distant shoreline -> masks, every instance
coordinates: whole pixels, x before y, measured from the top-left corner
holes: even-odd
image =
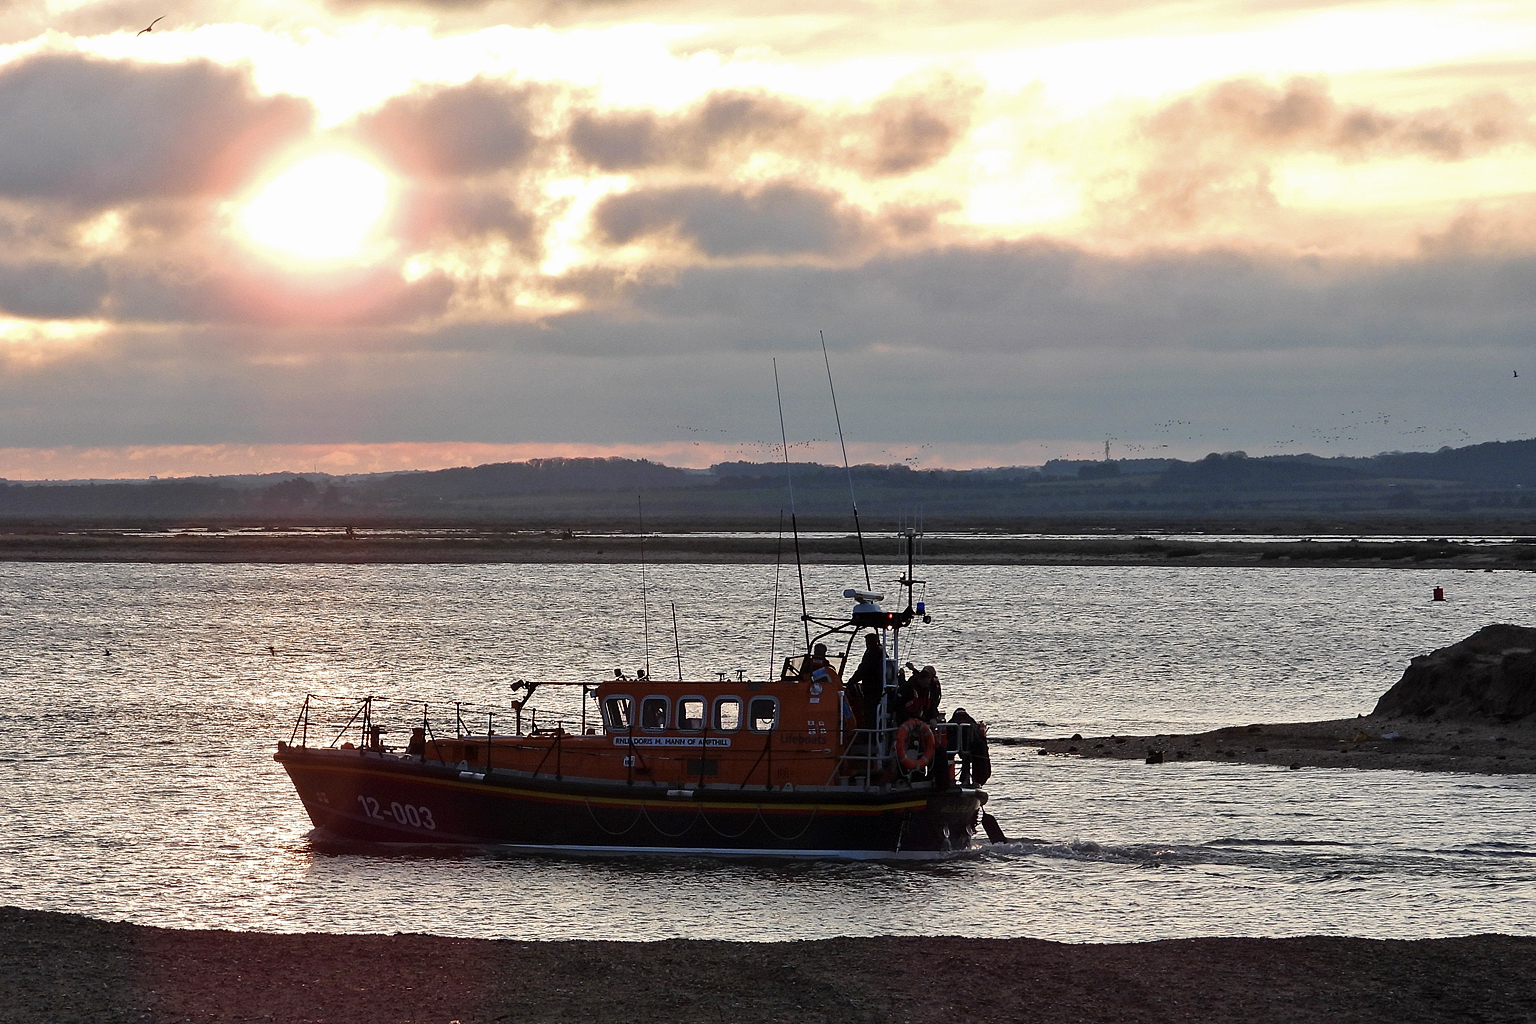
[[[456,939],[429,935],[284,934],[161,929],[40,911],[0,908],[0,1016],[9,1024],[299,1024],[362,1024],[538,1022],[631,1022],[635,1024],[705,1024],[795,1021],[801,1024],[966,1024],[1057,1021],[1282,1024],[1397,1024],[1536,1019],[1536,938],[1490,935],[1404,941],[1337,937],[1178,939],[1128,944],[1075,944],[1041,940],[894,936],[791,942],[735,942],[677,939],[655,942]],[[942,929],[942,915],[927,914],[928,925]]]
[[[27,527],[0,528],[0,561],[45,561],[145,563],[592,563],[632,563],[642,560],[640,535],[500,530],[407,530],[359,533],[351,539],[338,530],[249,532],[194,531],[142,533],[131,529]],[[993,536],[978,534],[923,538],[920,555],[921,564],[1219,566],[1230,567],[1372,567],[1528,571],[1536,568],[1536,538],[1492,544],[1452,538],[1429,540],[1278,540],[1166,539],[1154,535],[1087,538]],[[789,537],[681,533],[645,536],[643,558],[651,562],[700,563],[769,563],[794,561],[794,544]],[[852,536],[800,538],[798,548],[806,563],[853,564],[859,560],[857,539]],[[872,563],[899,564],[903,559],[889,534],[868,534],[864,541]]]

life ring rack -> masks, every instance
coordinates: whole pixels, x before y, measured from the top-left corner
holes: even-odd
[[[899,727],[896,734],[896,748],[898,755],[898,762],[903,769],[909,772],[916,772],[924,769],[933,763],[936,751],[936,740],[934,732],[928,724],[916,718],[910,718]],[[921,754],[914,752],[916,746],[921,746]]]

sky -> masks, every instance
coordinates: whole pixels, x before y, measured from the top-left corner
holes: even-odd
[[[14,480],[295,471],[376,472],[558,456],[640,456],[680,466],[782,458],[778,392],[792,457],[840,463],[839,419],[851,461],[962,468],[1103,457],[1200,457],[1207,453],[1358,455],[1536,437],[1536,5],[1526,2],[1308,2],[1304,0],[785,0],[775,5],[732,0],[391,0],[0,0],[0,476]]]

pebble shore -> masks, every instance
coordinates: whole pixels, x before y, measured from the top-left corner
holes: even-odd
[[[619,1022],[630,1024],[730,1024],[779,1021],[801,1024],[969,1024],[975,1022],[1126,1024],[1377,1024],[1536,1020],[1536,938],[1491,935],[1406,941],[1316,937],[1277,939],[1201,938],[1118,945],[1066,944],[1035,939],[861,938],[759,943],[671,940],[656,943],[486,940],[414,935],[271,934],[159,929],[38,911],[0,908],[0,1020],[8,1024],[456,1024]]]

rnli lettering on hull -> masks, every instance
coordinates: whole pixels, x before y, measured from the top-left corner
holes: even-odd
[[[731,747],[731,739],[724,737],[685,737],[643,736],[631,737],[622,735],[613,737],[613,745],[620,747],[666,747],[683,748],[704,746],[713,747]]]

